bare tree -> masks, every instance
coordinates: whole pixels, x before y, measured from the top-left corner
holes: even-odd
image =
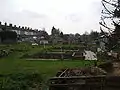
[[[101,13],[102,13],[101,17],[100,26],[101,24],[100,29],[101,31],[104,35],[104,37],[108,38],[108,43],[107,41],[106,46],[107,50],[112,50],[116,48],[117,48],[117,47],[119,43],[120,37],[120,0],[102,0],[103,9]],[[108,33],[109,34],[105,34],[104,31],[107,31]]]

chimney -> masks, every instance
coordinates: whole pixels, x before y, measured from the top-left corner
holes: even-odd
[[[25,30],[27,30],[27,27],[25,27]]]
[[[28,30],[30,30],[29,26],[27,29]]]
[[[21,28],[24,29],[24,27]]]
[[[19,26],[18,28],[20,29],[22,27]]]
[[[16,28],[16,25],[13,26]]]
[[[18,29],[15,24],[13,28]]]
[[[6,21],[4,25],[7,26],[7,25]]]
[[[12,24],[9,24],[10,27],[12,27]]]

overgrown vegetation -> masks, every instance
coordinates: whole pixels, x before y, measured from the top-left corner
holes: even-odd
[[[0,83],[1,85],[0,90],[28,90],[35,87],[36,89],[34,90],[37,90],[37,87],[41,88],[46,88],[47,84],[47,80],[51,77],[55,76],[57,72],[61,69],[66,68],[86,67],[93,65],[94,62],[93,61],[75,60],[59,61],[45,60],[31,60],[29,59],[27,60],[23,58],[24,59],[19,58],[26,54],[30,54],[32,55],[39,52],[47,51],[51,50],[52,51],[54,47],[59,47],[59,45],[57,46],[46,45],[45,49],[43,45],[35,46],[33,46],[28,43],[17,43],[19,44],[5,45],[0,45],[0,50],[5,50],[6,52],[11,51],[8,55],[8,56],[0,58]],[[77,46],[72,46],[72,45],[68,47],[72,47],[71,50],[74,47],[79,47]],[[68,48],[67,46],[67,45],[62,46]],[[34,75],[38,75],[34,77]],[[36,81],[37,80],[39,81]],[[28,83],[29,82],[31,83]]]
[[[12,74],[6,75],[1,75],[0,80],[0,90],[31,90],[32,89],[41,90],[41,86],[42,78],[39,73],[20,73],[16,74]]]

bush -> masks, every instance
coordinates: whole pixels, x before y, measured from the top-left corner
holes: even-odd
[[[42,79],[40,74],[39,73],[35,73],[29,74],[31,73],[27,74],[29,73],[26,74],[20,73],[16,74],[13,74],[1,77],[0,80],[0,90],[29,90],[33,88],[35,89],[33,90],[41,90],[41,85]]]

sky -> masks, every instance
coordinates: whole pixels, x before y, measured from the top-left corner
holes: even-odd
[[[69,33],[67,34],[74,33],[72,34],[79,33],[81,34],[87,31],[88,32],[90,32],[92,30],[96,31],[100,31],[99,29],[100,25],[99,24],[102,7],[101,2],[101,0],[0,0],[0,20],[2,23],[7,22],[8,24],[11,23],[14,25],[21,26],[25,26],[30,27],[34,29],[38,29],[40,30],[44,28],[50,35],[52,27],[54,26],[64,33]]]

